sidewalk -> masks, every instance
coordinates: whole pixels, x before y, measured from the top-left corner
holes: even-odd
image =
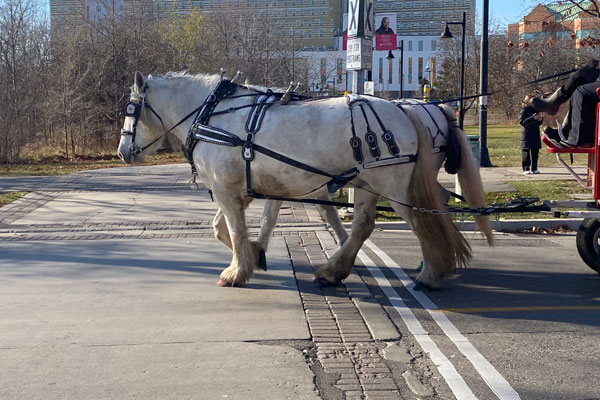
[[[47,191],[76,189],[81,190],[98,190],[110,187],[111,190],[134,190],[141,185],[147,190],[155,190],[169,188],[188,188],[188,182],[191,177],[188,164],[170,164],[166,166],[170,172],[176,171],[177,178],[175,182],[170,181],[174,175],[162,173],[160,168],[154,166],[142,167],[133,174],[127,172],[129,167],[113,168],[105,169],[111,171],[111,182],[98,181],[94,178],[99,176],[99,172],[85,171],[63,176],[4,177],[0,177],[0,191],[28,191],[43,190]],[[574,179],[563,167],[540,167],[541,174],[532,175],[523,175],[520,167],[501,167],[481,168],[480,172],[485,191],[510,191],[515,189],[508,183],[514,181]],[[455,175],[447,174],[442,167],[437,177],[441,184],[454,189]],[[152,177],[152,183],[149,187],[146,182],[141,182],[135,178],[143,176],[147,178],[149,173]],[[583,179],[586,175],[587,171],[586,167],[575,167],[573,168]],[[97,183],[102,185],[96,187]]]
[[[480,173],[484,186],[485,192],[512,191],[516,190],[511,186],[509,182],[518,181],[547,180],[568,180],[573,179],[567,170],[560,166],[552,167],[540,167],[540,174],[523,175],[521,167],[500,167],[480,168]],[[449,188],[454,188],[455,175],[448,175],[442,167],[438,175],[438,180],[445,186]],[[584,180],[588,171],[586,167],[573,167],[574,171]]]

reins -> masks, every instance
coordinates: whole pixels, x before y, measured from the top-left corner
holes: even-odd
[[[453,103],[462,100],[468,100],[475,99],[480,97],[489,96],[497,93],[502,90],[496,90],[489,92],[466,96],[458,97],[447,99],[431,99],[430,102],[438,104]],[[524,83],[513,87],[508,89],[516,89],[534,85],[534,84],[546,81],[566,75],[570,74],[576,71],[578,69],[576,68],[570,70],[561,72],[556,74],[530,81]]]

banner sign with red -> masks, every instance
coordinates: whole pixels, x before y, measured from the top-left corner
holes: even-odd
[[[396,27],[396,13],[378,13],[375,17],[376,23],[375,25],[377,28],[375,32],[375,50],[397,50],[397,38],[394,30]]]

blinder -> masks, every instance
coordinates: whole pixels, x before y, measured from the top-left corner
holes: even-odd
[[[122,111],[125,117],[130,117],[134,119],[134,121],[130,130],[121,129],[121,136],[132,136],[131,142],[128,148],[132,157],[140,153],[145,149],[156,142],[158,139],[154,140],[143,148],[141,148],[135,143],[136,129],[141,113],[142,105],[150,110],[159,120],[164,127],[164,122],[160,116],[150,105],[146,100],[146,92],[147,86],[144,86],[143,91],[138,94],[131,94],[129,101],[124,106]]]

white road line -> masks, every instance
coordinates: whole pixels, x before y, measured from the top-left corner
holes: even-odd
[[[452,363],[447,359],[430,337],[428,332],[422,326],[416,317],[399,296],[383,273],[367,255],[362,250],[358,252],[358,256],[388,298],[390,302],[403,319],[408,328],[424,351],[428,354],[430,358],[435,364],[451,390],[454,394],[457,400],[468,400],[477,399],[462,377],[456,370]]]
[[[506,400],[520,399],[518,394],[488,360],[486,360],[470,342],[460,332],[448,319],[445,314],[435,311],[439,309],[423,292],[414,290],[414,283],[399,265],[390,257],[368,239],[365,243],[386,265],[398,278],[415,299],[427,310],[437,324],[447,336],[470,362],[486,383],[499,399]]]

